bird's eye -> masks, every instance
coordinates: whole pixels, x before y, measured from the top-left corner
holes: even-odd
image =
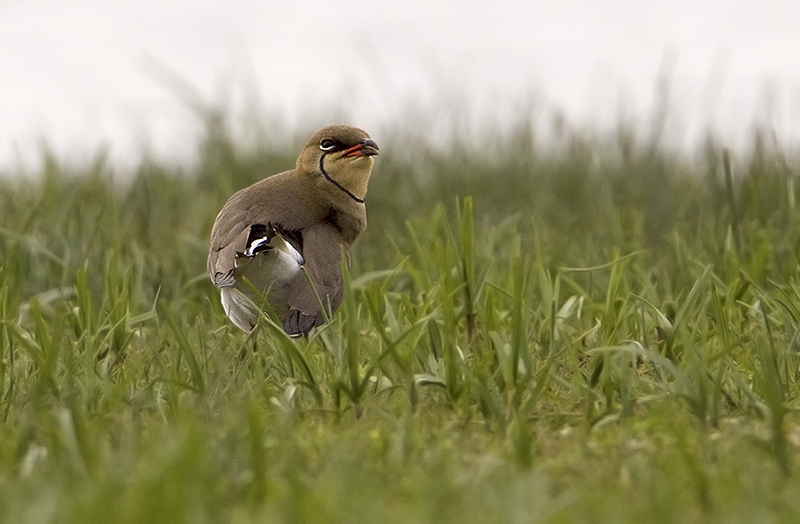
[[[336,145],[335,141],[331,139],[324,139],[321,141],[319,146],[321,150],[325,151],[329,151],[334,149]]]

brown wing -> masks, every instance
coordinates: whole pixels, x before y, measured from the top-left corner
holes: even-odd
[[[313,326],[323,324],[328,316],[338,308],[343,298],[343,291],[341,267],[341,254],[343,248],[345,256],[349,257],[349,245],[341,235],[340,231],[332,223],[321,223],[303,230],[303,256],[305,260],[304,271],[295,277],[289,296],[289,315],[283,322],[284,331],[292,335],[307,334]],[[313,288],[309,283],[309,277],[313,284]]]
[[[310,224],[319,222],[321,210],[317,199],[313,198],[304,179],[292,171],[269,177],[234,194],[227,202],[218,215],[211,233],[211,243],[207,263],[207,268],[210,278],[216,287],[232,286],[235,282],[234,272],[237,253],[244,252],[251,227],[255,224],[266,225],[270,223],[281,228],[298,231]]]

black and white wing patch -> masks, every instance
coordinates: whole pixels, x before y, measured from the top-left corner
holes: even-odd
[[[242,255],[248,257],[252,257],[260,252],[267,251],[274,248],[269,244],[276,232],[274,228],[271,224],[266,225],[260,224],[253,224],[250,229],[245,249]]]
[[[300,265],[304,265],[304,260],[302,254],[302,237],[301,233],[297,231],[285,230],[270,223],[265,224],[255,224],[251,225],[244,251],[238,253],[238,256],[242,256],[250,258],[254,257],[260,253],[268,252],[276,249],[280,252],[291,257]]]

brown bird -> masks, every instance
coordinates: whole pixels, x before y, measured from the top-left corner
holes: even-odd
[[[214,285],[220,289],[223,308],[234,324],[246,331],[252,330],[263,310],[282,325],[287,334],[294,336],[306,335],[314,326],[322,324],[340,305],[343,293],[341,266],[342,250],[349,260],[350,245],[366,227],[365,195],[378,147],[365,131],[352,127],[340,125],[323,128],[313,136],[298,157],[295,169],[268,177],[234,194],[220,211],[213,226],[207,268]]]

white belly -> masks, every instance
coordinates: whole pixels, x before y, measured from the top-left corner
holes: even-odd
[[[288,311],[288,301],[291,285],[295,278],[301,272],[302,256],[290,246],[288,250],[275,249],[257,254],[251,257],[238,257],[235,272],[236,281],[234,285],[221,288],[222,303],[227,316],[242,330],[251,331],[263,310],[280,323]]]

